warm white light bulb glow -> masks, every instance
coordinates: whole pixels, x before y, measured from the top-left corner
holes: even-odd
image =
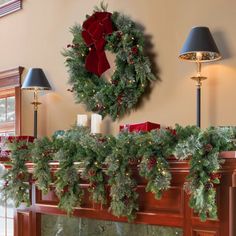
[[[196,58],[198,61],[202,60],[202,52],[197,52],[196,54]]]

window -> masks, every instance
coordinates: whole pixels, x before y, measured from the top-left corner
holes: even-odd
[[[0,0],[0,17],[1,17],[14,12],[21,9],[22,7],[22,0]]]
[[[15,109],[16,102],[15,101],[16,99],[14,90],[10,89],[11,90],[7,90],[1,91],[0,89],[0,136],[11,136],[15,135],[15,122],[16,118]]]
[[[21,75],[23,71],[22,66],[17,68],[0,72],[0,136],[12,136],[21,134],[21,122],[20,115],[21,109],[21,102],[20,83]],[[14,236],[14,207],[13,203],[10,199],[6,202],[0,202],[0,236]],[[2,157],[0,155],[0,163]]]
[[[7,203],[1,203],[0,208],[0,236],[12,236],[14,235],[13,230],[14,232],[14,209],[13,202],[9,200]]]

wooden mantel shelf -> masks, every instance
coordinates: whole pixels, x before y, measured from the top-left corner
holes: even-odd
[[[220,171],[221,175],[221,183],[217,188],[218,220],[208,220],[205,222],[201,222],[198,217],[189,206],[189,196],[183,191],[183,185],[189,172],[189,164],[187,160],[179,161],[173,158],[169,158],[170,170],[172,175],[171,186],[169,190],[165,192],[161,200],[156,200],[153,194],[145,191],[146,183],[144,179],[139,176],[135,176],[138,183],[139,203],[139,211],[136,219],[134,223],[148,224],[152,224],[173,227],[178,227],[182,228],[184,232],[184,236],[236,236],[236,152],[221,152],[220,157],[226,159]],[[57,208],[58,200],[53,189],[46,196],[33,185],[31,194],[32,202],[32,206],[24,210],[17,209],[15,220],[15,236],[41,236],[40,232],[41,220],[41,214],[67,214]],[[84,199],[81,208],[76,208],[73,215],[77,217],[95,218],[97,219],[127,222],[127,218],[118,218],[112,215],[108,210],[109,204],[105,205],[93,204],[90,200],[88,189],[89,184],[85,182],[81,185],[85,192]],[[52,173],[59,169],[58,161],[50,163]],[[27,163],[28,171],[32,172],[34,167],[33,163]],[[110,196],[108,191],[107,196]]]

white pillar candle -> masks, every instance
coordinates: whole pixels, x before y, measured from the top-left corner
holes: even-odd
[[[82,126],[87,127],[88,125],[88,116],[83,114],[78,114],[77,117],[77,126]]]
[[[101,133],[102,117],[101,115],[97,114],[92,114],[91,117],[91,133],[94,134],[99,134]]]

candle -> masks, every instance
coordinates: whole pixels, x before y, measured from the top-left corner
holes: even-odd
[[[101,132],[102,116],[98,114],[92,114],[91,119],[91,133],[94,134],[100,134]]]
[[[83,114],[78,114],[77,117],[77,126],[86,126],[84,127],[88,126],[88,116]]]

